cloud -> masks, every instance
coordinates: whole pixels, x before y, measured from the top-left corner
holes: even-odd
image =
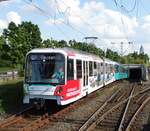
[[[8,27],[8,25],[10,22],[14,22],[16,24],[20,24],[21,22],[21,18],[17,12],[11,11],[6,14],[6,19],[4,19],[6,20],[0,19],[0,30],[2,30]]]
[[[3,20],[0,19],[0,29],[8,28],[7,27],[7,21]]]
[[[93,34],[95,34],[95,32],[100,35],[106,38],[116,38],[121,39],[125,38],[125,34],[132,36],[136,35],[134,30],[138,25],[138,23],[134,17],[132,18],[130,18],[124,15],[119,12],[113,10],[107,9],[103,3],[102,2],[90,1],[85,2],[81,7],[80,2],[79,0],[57,0],[57,2],[54,1],[56,0],[45,0],[47,5],[50,7],[51,11],[55,12],[55,14],[58,18],[59,21],[59,14],[61,12],[57,12],[58,8],[60,10],[58,11],[65,12],[65,11],[67,8],[71,8],[70,9],[68,17],[69,21],[70,24],[75,26],[78,28],[83,29],[84,32],[93,30],[94,31],[90,33]],[[61,19],[66,19],[64,15],[64,18],[61,17]],[[123,20],[125,21],[123,24]],[[57,23],[60,24],[59,22]]]
[[[64,10],[68,7],[70,7],[69,18],[69,23],[80,30],[84,33],[90,34],[92,36],[96,34],[96,35],[100,36],[100,41],[96,43],[97,46],[104,49],[109,48],[120,52],[120,45],[118,44],[112,46],[111,42],[115,42],[118,43],[122,42],[127,43],[130,41],[134,43],[134,48],[138,51],[142,43],[146,53],[148,53],[148,49],[147,47],[149,43],[150,45],[150,36],[149,38],[150,32],[150,15],[144,17],[142,22],[134,17],[128,16],[124,14],[121,13],[121,12],[106,8],[104,4],[102,2],[98,1],[87,1],[81,5],[80,1],[78,0],[59,0],[58,7],[61,7],[60,10]],[[124,48],[125,54],[134,51],[132,47],[133,45],[124,44]],[[49,5],[50,3],[51,0],[49,0]],[[59,21],[58,24],[60,24]]]
[[[8,23],[12,22],[11,21],[15,23],[16,24],[20,24],[21,22],[21,18],[17,12],[11,11],[12,12],[8,12],[6,16]]]
[[[97,46],[104,49],[112,47],[111,42],[114,42],[119,43],[123,41],[124,42],[133,41],[135,45],[135,49],[139,50],[140,44],[143,44],[143,47],[146,48],[145,51],[148,51],[146,47],[150,41],[150,15],[145,16],[140,20],[133,16],[129,16],[118,11],[111,9],[107,8],[104,3],[98,0],[88,0],[84,2],[80,2],[83,0],[43,0],[41,3],[33,1],[34,4],[34,2],[47,12],[49,18],[44,18],[44,23],[47,27],[48,26],[62,25],[58,27],[64,29],[65,27],[67,34],[68,32],[72,34],[76,37],[77,35],[80,37],[86,37],[84,36],[80,36],[81,34],[76,31],[73,32],[73,29],[70,29],[70,27],[66,29],[67,25],[64,26],[64,22],[67,24],[68,20],[70,25],[88,36],[98,36],[100,40],[100,41],[96,43]],[[6,16],[6,20],[0,20],[0,28],[5,27],[7,22],[13,21],[17,24],[21,22],[21,18],[17,12],[9,12]],[[31,5],[25,4],[24,2],[23,6],[20,7],[24,13],[30,13],[30,15],[38,15],[43,16],[43,14],[39,12],[36,8]],[[118,44],[111,49],[115,50],[115,49],[120,51],[120,45]],[[124,45],[125,50],[128,49],[128,45]],[[14,1],[16,0],[11,0]],[[71,30],[72,32],[69,31]],[[76,39],[78,38],[73,38]]]

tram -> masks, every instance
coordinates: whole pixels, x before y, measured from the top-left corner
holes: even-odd
[[[26,59],[25,72],[24,88],[25,94],[23,102],[25,103],[29,103],[32,101],[55,100],[56,100],[58,105],[65,105],[78,100],[83,97],[99,89],[100,88],[117,80],[128,78],[128,70],[118,63],[109,59],[101,58],[95,55],[72,49],[68,48],[58,48],[54,49],[48,48],[43,48],[41,49],[34,49],[27,53]]]

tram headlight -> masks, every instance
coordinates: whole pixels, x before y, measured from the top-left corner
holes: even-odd
[[[64,90],[62,89],[64,88],[60,87],[59,86],[58,93],[60,93]]]
[[[63,95],[63,87],[61,86],[57,86],[55,91],[54,94],[54,95],[58,96]]]

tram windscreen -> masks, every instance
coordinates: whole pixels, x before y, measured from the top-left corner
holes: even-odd
[[[58,84],[64,84],[65,80],[64,74],[65,64],[65,59],[64,55],[57,53],[47,53],[37,54],[33,53],[35,54],[30,54],[27,56],[25,72],[25,82],[28,83],[43,83]]]

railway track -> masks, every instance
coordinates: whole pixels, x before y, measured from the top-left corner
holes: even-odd
[[[12,116],[0,123],[0,131],[33,131],[40,128],[45,126],[49,124],[50,125],[52,126],[60,117],[62,117],[68,112],[73,109],[84,101],[84,99],[76,103],[72,104],[71,104],[65,108],[59,110],[55,112],[51,111],[46,111],[40,110],[42,111],[37,111],[35,107],[30,107],[23,111],[19,113]],[[92,95],[91,97],[93,97]],[[38,113],[35,113],[36,112]]]
[[[48,126],[48,128],[47,129],[56,124],[60,119],[64,120],[63,116],[64,116],[70,111],[75,109],[79,106],[80,106],[86,102],[90,99],[95,99],[96,93],[95,91],[94,93],[90,94],[88,98],[82,99],[64,108],[52,113],[47,111],[43,111],[43,110],[39,113],[32,113],[36,111],[35,110],[33,106],[11,117],[0,123],[0,130],[5,131],[31,131]],[[128,88],[121,88],[110,97],[107,101],[102,104],[101,108],[96,114],[94,113],[86,122],[82,121],[77,128],[78,128],[82,125],[83,125],[79,130],[97,129],[101,129],[102,126],[99,124],[103,122],[107,127],[112,126],[111,120],[115,117],[111,116],[112,112],[115,112],[116,108],[120,113],[120,109],[122,106],[122,112],[125,108],[125,105],[129,99],[129,95],[131,94],[132,87],[129,86]],[[143,100],[148,97],[145,93],[149,90],[150,90],[150,88],[146,88],[141,90],[141,87],[138,91],[138,88],[136,91],[136,89],[133,91],[137,93],[130,98],[135,98],[134,102],[133,103],[135,102],[139,104],[140,102],[143,103]],[[138,114],[137,112],[136,114],[131,122],[130,126],[126,126],[127,129],[132,129]],[[117,118],[123,114],[121,113],[122,114],[112,113],[114,114],[118,114],[115,116],[119,116]],[[106,124],[104,120],[108,120],[109,122],[106,121]],[[138,112],[140,113],[140,111],[136,108]],[[139,110],[143,110],[143,108],[140,108]],[[150,101],[148,99],[146,103]],[[100,122],[98,118],[102,119],[100,120]],[[109,120],[105,118],[110,118]],[[144,105],[141,107],[145,107]],[[92,125],[92,129],[91,126],[88,125]],[[109,110],[111,109],[112,111]]]
[[[48,123],[48,114],[43,112],[44,111],[40,112],[36,112],[35,110],[35,106],[32,106],[12,116],[0,123],[0,130],[3,131],[28,131],[42,127],[44,124]]]
[[[60,118],[61,118],[71,110],[75,109],[76,107],[81,105],[82,103],[83,105],[86,100],[86,98],[84,99],[82,99],[74,103],[69,105],[69,106],[63,108],[57,109],[54,111],[50,110],[51,111],[40,109],[42,110],[36,110],[36,107],[34,106],[32,106],[10,117],[6,119],[2,122],[0,122],[0,131],[32,131],[38,129],[47,125],[51,126]],[[90,95],[89,94],[89,99],[94,99],[96,95],[96,92]]]
[[[83,131],[85,130],[89,131],[94,130],[117,131],[129,131],[131,130],[136,131],[140,129],[142,123],[139,116],[146,108],[146,107],[150,101],[149,92],[150,88],[146,88],[142,90],[141,88],[135,88],[137,87],[134,83],[127,92],[122,93],[122,95],[119,95],[119,92],[113,96],[108,100],[94,113],[92,115],[79,129],[79,131]],[[118,102],[116,101],[115,96],[121,96],[116,99],[120,102]],[[114,105],[111,103],[115,103]],[[139,126],[134,126],[137,125]]]

